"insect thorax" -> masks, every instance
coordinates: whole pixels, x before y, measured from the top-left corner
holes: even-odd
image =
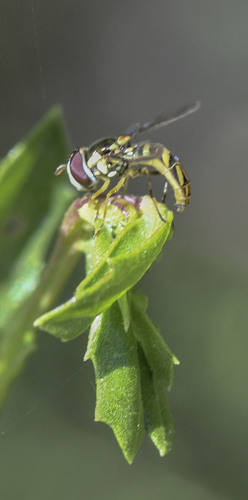
[[[98,177],[103,178],[112,178],[121,176],[128,167],[128,162],[122,158],[122,149],[115,138],[106,138],[96,142],[91,145],[87,150],[87,165],[96,179]]]

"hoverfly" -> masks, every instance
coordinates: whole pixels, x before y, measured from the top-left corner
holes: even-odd
[[[103,221],[106,215],[108,199],[123,187],[126,194],[128,178],[134,178],[140,175],[147,175],[149,183],[149,193],[152,198],[159,216],[164,220],[160,214],[153,194],[150,176],[154,174],[161,174],[165,179],[162,202],[165,201],[168,183],[173,190],[178,212],[182,212],[188,204],[191,195],[189,178],[177,156],[172,155],[161,143],[144,142],[132,143],[136,137],[148,131],[157,129],[167,125],[196,111],[200,105],[198,101],[178,109],[173,114],[163,113],[150,122],[142,124],[138,123],[133,124],[126,130],[125,134],[115,138],[103,138],[93,143],[88,147],[83,147],[75,149],[70,156],[67,164],[60,165],[54,173],[58,175],[66,169],[71,183],[77,190],[92,192],[92,200],[107,191],[112,179],[119,178],[118,183],[106,193],[106,197]],[[97,190],[98,182],[103,181],[102,186]]]

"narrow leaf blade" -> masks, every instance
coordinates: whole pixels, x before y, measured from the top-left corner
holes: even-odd
[[[23,141],[16,146],[0,164],[0,187],[1,191],[0,206],[0,237],[1,241],[0,258],[0,277],[1,281],[0,292],[1,309],[2,313],[0,319],[0,406],[3,402],[10,385],[22,368],[27,356],[35,347],[35,338],[32,326],[35,315],[35,311],[32,305],[32,296],[39,282],[44,265],[44,260],[53,235],[59,224],[62,213],[72,197],[71,191],[55,181],[53,173],[56,166],[67,154],[67,145],[60,112],[57,108],[50,111]]]

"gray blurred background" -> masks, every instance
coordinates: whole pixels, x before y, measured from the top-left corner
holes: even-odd
[[[82,362],[87,340],[85,335],[65,346],[45,333],[39,333],[39,350],[30,359],[25,371],[13,387],[2,416],[0,426],[0,480],[3,499],[110,499],[198,499],[247,498],[248,435],[247,368],[247,336],[248,314],[247,218],[248,48],[248,3],[244,0],[195,1],[163,0],[144,1],[56,0],[24,0],[20,2],[2,0],[0,6],[0,41],[1,59],[0,82],[0,153],[3,157],[15,143],[20,140],[51,106],[58,103],[62,105],[72,147],[86,145],[98,138],[122,133],[131,122],[150,120],[164,110],[174,108],[199,98],[203,105],[198,113],[149,135],[150,140],[163,142],[174,154],[179,155],[192,181],[192,201],[184,214],[175,216],[175,234],[160,260],[143,279],[142,288],[149,296],[149,315],[160,327],[164,337],[181,362],[175,373],[174,385],[169,396],[176,429],[174,449],[162,460],[146,439],[131,468],[126,464],[110,430],[102,424],[94,424],[94,376],[91,364]],[[141,178],[129,183],[129,192],[145,194],[148,186]],[[154,181],[154,189],[159,198],[162,184],[159,178]],[[168,203],[173,205],[173,197],[169,195]]]

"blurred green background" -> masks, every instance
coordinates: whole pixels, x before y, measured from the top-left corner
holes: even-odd
[[[1,69],[0,82],[1,122],[0,149],[2,157],[31,128],[52,105],[59,102],[63,107],[72,147],[86,145],[98,138],[122,133],[131,122],[150,120],[166,108],[171,109],[195,99],[202,100],[202,108],[197,114],[150,135],[152,140],[163,142],[173,153],[179,155],[192,181],[192,200],[184,215],[175,215],[175,234],[160,259],[143,279],[142,289],[149,295],[149,316],[159,325],[168,344],[182,363],[175,370],[174,384],[169,398],[176,431],[173,451],[162,460],[148,439],[144,442],[132,466],[126,464],[110,430],[105,425],[93,423],[95,397],[93,369],[90,362],[82,363],[87,341],[86,334],[67,345],[43,333],[39,332],[39,349],[30,359],[23,374],[13,386],[0,420],[0,489],[3,500],[76,499],[86,498],[151,499],[247,499],[248,436],[247,367],[248,338],[247,229],[248,36],[247,31],[248,5],[245,0],[196,1],[162,0],[145,1],[55,0],[8,2],[4,0],[0,6],[0,25]],[[133,193],[147,193],[147,184],[140,178],[128,186]],[[160,197],[162,181],[158,178],[154,182],[154,190]],[[171,195],[167,203],[174,203]]]

